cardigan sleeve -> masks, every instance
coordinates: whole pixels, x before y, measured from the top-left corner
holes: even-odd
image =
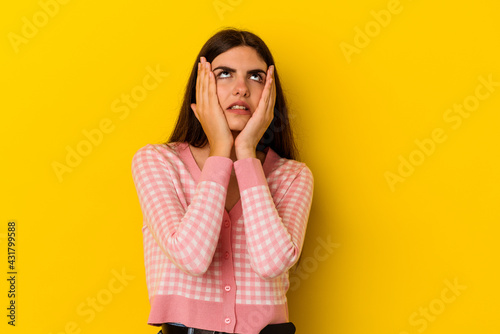
[[[173,162],[151,145],[147,145],[136,152],[132,161],[132,174],[145,222],[155,241],[167,257],[179,268],[189,274],[197,276],[205,273],[211,263],[218,242],[224,210],[228,185],[233,163],[229,158],[218,156],[211,156],[206,160],[194,195],[191,202],[187,206],[180,181],[181,175],[177,172]]]
[[[273,278],[287,271],[297,262],[302,248],[312,201],[314,180],[312,173],[306,165],[302,164],[299,171],[292,175],[290,180],[280,185],[278,204],[274,202],[260,161],[255,158],[246,158],[234,162],[235,173],[238,181],[244,218],[247,247],[253,269],[261,277],[266,279]]]

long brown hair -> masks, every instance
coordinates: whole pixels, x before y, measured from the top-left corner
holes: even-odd
[[[176,142],[187,142],[195,147],[204,147],[208,142],[207,138],[200,123],[191,108],[191,103],[196,103],[197,64],[203,55],[210,64],[218,55],[238,46],[248,46],[253,48],[260,56],[264,60],[268,67],[275,64],[274,60],[271,53],[265,43],[256,35],[248,31],[229,28],[218,32],[209,39],[203,46],[195,60],[186,88],[179,115],[174,130],[165,144]],[[298,160],[298,151],[294,139],[288,113],[288,108],[279,78],[278,71],[275,65],[275,72],[276,97],[274,113],[274,118],[257,146],[257,150],[262,151],[268,146],[272,148],[277,154],[284,158]]]

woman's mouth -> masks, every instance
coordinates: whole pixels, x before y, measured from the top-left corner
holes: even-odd
[[[247,103],[246,103],[242,101],[238,101],[229,106],[227,109],[229,111],[236,114],[247,115],[251,115],[250,109]]]

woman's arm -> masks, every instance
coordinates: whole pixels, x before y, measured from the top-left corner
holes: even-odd
[[[187,205],[180,181],[180,175],[169,160],[151,145],[147,145],[139,150],[133,157],[132,172],[141,207],[146,223],[154,238],[166,256],[180,269],[191,275],[203,275],[210,265],[218,242],[229,180],[233,164],[230,158],[218,156],[207,157],[191,203]]]
[[[247,246],[253,268],[261,278],[273,278],[289,270],[298,260],[304,240],[307,223],[312,202],[314,180],[310,169],[305,165],[289,179],[279,185],[276,195],[278,201],[275,205],[260,160],[253,158],[246,158],[234,162],[235,171],[239,186],[244,219]]]

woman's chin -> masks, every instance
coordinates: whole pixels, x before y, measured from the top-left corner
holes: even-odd
[[[239,122],[231,122],[228,124],[231,131],[238,131],[236,132],[242,131],[247,123],[246,121],[242,122],[241,121]]]

